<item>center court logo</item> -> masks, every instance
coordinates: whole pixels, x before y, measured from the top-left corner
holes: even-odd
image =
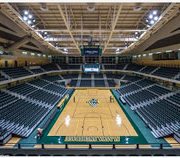
[[[89,100],[88,102],[90,106],[95,107],[98,105],[98,100],[93,98],[94,99]]]

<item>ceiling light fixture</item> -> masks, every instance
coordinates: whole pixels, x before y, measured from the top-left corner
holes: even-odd
[[[28,16],[29,19],[32,19],[33,16],[30,14]]]
[[[29,13],[26,9],[24,12],[25,15],[28,15]]]
[[[148,14],[146,19],[145,20],[147,24],[146,26],[148,27],[148,28],[152,26],[157,22],[160,17],[159,12],[157,10],[153,10],[148,13],[150,14]]]
[[[153,15],[157,15],[157,10],[155,10],[151,13],[153,13]]]
[[[22,19],[29,25],[34,28],[35,26],[35,24],[34,24],[36,21],[33,17],[32,13],[31,15],[29,11],[25,10],[23,12]]]
[[[28,17],[24,16],[23,19],[25,21],[29,20],[28,19]]]
[[[32,24],[32,21],[30,20],[27,21],[28,24]]]

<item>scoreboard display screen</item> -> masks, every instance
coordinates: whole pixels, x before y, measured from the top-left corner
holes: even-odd
[[[84,55],[87,56],[99,56],[99,48],[84,48]]]
[[[84,56],[100,56],[102,51],[102,49],[98,47],[85,47],[81,48],[81,54]]]
[[[83,71],[86,73],[90,73],[94,72],[99,73],[100,71],[100,65],[98,64],[84,64],[83,67]]]

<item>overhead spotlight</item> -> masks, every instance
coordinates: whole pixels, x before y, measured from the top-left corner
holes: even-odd
[[[28,17],[24,16],[23,19],[25,21],[29,20],[28,19]]]
[[[118,48],[117,47],[116,52],[119,52],[120,49]]]
[[[157,15],[156,17],[155,15],[154,20],[157,21],[158,19]]]
[[[151,13],[149,16],[149,19],[152,19],[153,17],[153,15]]]
[[[138,32],[136,30],[135,35],[138,35]]]
[[[25,15],[28,15],[29,13],[26,9],[24,12]]]
[[[33,23],[34,22],[37,20],[33,19]]]
[[[47,32],[44,32],[45,35],[47,35]]]
[[[150,23],[151,24],[153,25],[154,24],[154,20],[151,20]]]
[[[33,22],[30,20],[28,20],[27,23],[30,24]]]
[[[147,24],[147,26],[148,28],[155,24],[158,20],[160,17],[158,16],[160,16],[158,11],[156,10],[152,10],[149,12],[149,16],[148,14],[147,17],[145,20]]]
[[[29,19],[32,19],[32,15],[30,13],[28,16]]]
[[[155,10],[151,13],[153,13],[153,15],[157,15],[157,10]]]

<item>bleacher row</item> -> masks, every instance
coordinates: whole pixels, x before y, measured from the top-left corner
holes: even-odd
[[[11,138],[12,137],[11,132],[10,132],[6,129],[4,129],[0,127],[0,144],[3,144],[7,142],[6,138],[7,140],[7,137]]]
[[[163,67],[147,66],[140,65],[134,64],[119,64],[117,65],[104,65],[104,67],[106,70],[115,69],[129,70],[143,73],[148,74],[149,74],[162,77],[172,79],[179,80],[180,82],[180,68],[173,68]]]
[[[152,132],[153,135],[157,138],[166,136],[172,134],[180,129],[180,119],[179,115],[180,113],[180,91],[174,91],[174,92],[160,85],[158,85],[154,82],[146,79],[136,79],[136,80],[119,88],[117,91],[119,94],[122,101],[122,102],[126,102],[131,108],[133,110],[139,115],[150,128]]]
[[[67,74],[56,76],[45,76],[41,79],[36,80],[20,85],[8,89],[0,92],[0,110],[2,109],[4,113],[0,113],[0,127],[2,129],[15,134],[26,137],[30,134],[40,121],[68,91],[63,86],[64,84],[63,79],[72,79],[70,83],[71,86],[79,84],[78,86],[85,87],[95,86],[96,87],[103,87],[108,85],[114,87],[115,85],[114,79],[119,79],[129,81],[126,85],[117,90],[120,95],[130,106],[132,110],[136,111],[138,115],[142,118],[151,129],[153,134],[157,138],[172,134],[173,133],[180,129],[180,119],[179,115],[180,103],[180,92],[174,92],[151,81],[144,79],[138,77],[120,74],[109,73],[103,74],[81,74],[80,79],[78,74]],[[169,78],[178,79],[179,69],[171,68],[163,68],[130,64],[104,65],[104,69],[120,69],[136,71],[145,73]],[[47,71],[65,69],[76,69],[81,67],[77,66],[67,65],[65,66],[53,64],[49,64],[40,67],[40,68],[28,70],[28,68],[9,68],[1,69],[2,80],[7,79],[2,74],[5,73],[11,78],[16,78],[36,73]],[[28,108],[30,111],[32,106],[39,113],[32,113],[32,121],[26,118]],[[20,109],[21,113],[18,113]]]
[[[73,87],[115,87],[116,85],[116,84],[113,78],[111,76],[110,78],[106,77],[106,75],[101,73],[97,74],[87,74],[83,73],[79,75],[78,74],[66,75],[62,75],[64,79],[72,79],[70,83],[70,86]]]
[[[124,64],[110,65],[104,64],[102,67],[103,69],[108,70],[129,70],[147,74],[149,74],[162,77],[171,79],[178,80],[180,81],[180,68],[170,68],[164,67],[146,66],[134,64]],[[39,68],[32,69],[27,67],[11,68],[6,68],[0,69],[0,71],[6,74],[8,76],[4,76],[0,73],[1,74],[0,77],[0,81],[7,80],[8,78],[6,77],[9,76],[11,78],[15,78],[22,77],[30,75],[44,72],[48,71],[59,70],[78,69],[79,70],[81,69],[81,65],[73,65],[63,64],[65,65],[56,64],[50,63],[52,64],[48,64],[41,66],[39,66]]]
[[[5,130],[4,134],[8,133],[12,133],[23,137],[28,137],[35,128],[41,121],[51,110],[64,96],[65,95],[71,91],[72,90],[68,90],[60,84],[53,81],[56,81],[61,78],[59,76],[47,77],[48,76],[44,77],[45,78],[35,80],[6,89],[1,90],[0,95],[0,112],[1,110],[0,117],[0,128],[2,131]]]

